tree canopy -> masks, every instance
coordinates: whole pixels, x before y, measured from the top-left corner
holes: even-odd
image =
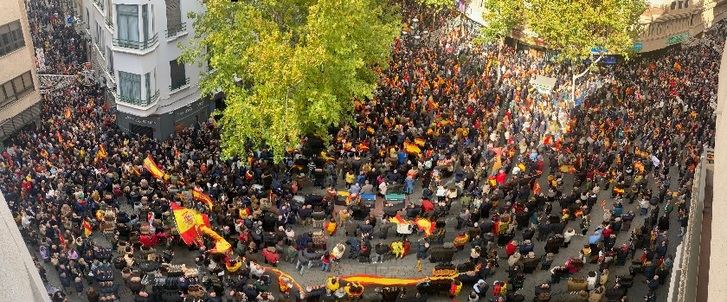
[[[244,0],[237,2],[225,0],[207,0],[205,13],[190,15],[194,21],[195,37],[183,54],[184,61],[207,61],[213,71],[203,76],[200,85],[202,94],[210,94],[220,90],[224,91],[226,106],[220,121],[223,154],[227,156],[244,155],[248,152],[246,145],[251,142],[255,148],[265,145],[272,149],[276,160],[280,160],[288,148],[297,146],[302,135],[316,135],[326,139],[328,128],[351,116],[354,99],[370,97],[376,87],[377,75],[374,69],[386,67],[393,41],[401,30],[397,9],[392,9],[387,0]]]
[[[483,18],[487,24],[483,28],[481,37],[487,42],[492,42],[510,34],[512,30],[521,30],[533,33],[537,37],[543,39],[547,47],[559,51],[562,59],[569,60],[577,60],[589,57],[593,48],[603,49],[612,54],[628,55],[632,49],[634,40],[638,33],[638,18],[644,12],[646,5],[644,0],[484,0],[484,7]]]
[[[444,9],[447,8],[454,8],[454,0],[416,0],[419,4],[438,10]]]

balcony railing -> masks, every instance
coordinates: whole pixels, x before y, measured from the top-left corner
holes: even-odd
[[[138,41],[119,39],[113,39],[113,45],[117,47],[132,49],[139,50],[145,50],[153,47],[157,44],[158,40],[158,35],[154,34],[151,38],[143,41]]]
[[[172,26],[168,26],[167,30],[166,31],[166,36],[167,38],[171,38],[176,37],[184,33],[186,33],[186,22],[183,22]]]
[[[103,12],[105,7],[104,6],[104,1],[102,0],[93,0],[93,2],[98,9],[102,12]]]
[[[183,82],[177,83],[171,83],[173,84],[169,86],[170,93],[173,93],[179,90],[180,90],[188,85],[190,81],[189,77],[186,77]]]
[[[113,23],[113,21],[111,17],[106,17],[105,22],[107,26],[111,29],[113,29],[114,28]]]
[[[156,91],[156,93],[148,98],[149,99],[139,99],[135,97],[128,97],[115,94],[117,102],[119,102],[133,105],[142,107],[146,107],[152,104],[158,100],[159,96],[159,91]]]

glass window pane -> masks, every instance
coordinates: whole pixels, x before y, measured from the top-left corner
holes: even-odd
[[[34,86],[32,79],[32,77],[30,72],[26,72],[22,77],[24,85],[24,87],[28,89],[32,89]]]
[[[20,77],[17,77],[12,80],[14,88],[15,88],[16,94],[20,94],[25,91],[25,88],[23,84],[22,77],[18,76]]]
[[[15,94],[14,90],[12,86],[12,82],[8,81],[10,82],[6,82],[3,86],[5,93],[9,100],[10,99],[14,99]]]

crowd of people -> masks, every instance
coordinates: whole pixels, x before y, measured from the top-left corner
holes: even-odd
[[[63,9],[63,5],[70,5],[70,2],[64,2],[52,0],[43,0],[39,1],[26,1],[29,22],[31,35],[35,49],[37,67],[39,73],[72,75],[83,69],[83,64],[87,62],[86,42],[87,38],[76,33],[75,23],[68,11]],[[47,36],[39,34],[47,34]]]
[[[356,261],[377,263],[387,259],[411,257],[455,266],[463,273],[444,294],[456,295],[465,283],[461,297],[473,301],[522,301],[527,297],[542,301],[627,301],[634,279],[647,281],[646,301],[654,301],[672,266],[670,232],[683,233],[687,220],[692,176],[704,146],[713,145],[717,75],[720,53],[727,31],[725,23],[714,24],[697,46],[671,48],[654,57],[646,56],[602,69],[606,83],[575,107],[568,102],[570,65],[551,62],[539,51],[473,44],[475,30],[468,24],[452,25],[457,13],[433,15],[415,5],[405,3],[403,12],[408,33],[395,40],[389,67],[382,71],[374,98],[356,101],[355,123],[342,125],[327,147],[311,137],[275,165],[270,149],[253,150],[248,158],[221,159],[219,132],[213,119],[182,130],[164,141],[122,132],[115,124],[115,116],[105,103],[102,88],[73,85],[43,95],[42,119],[35,128],[22,131],[8,140],[0,162],[0,185],[45,281],[48,274],[58,274],[61,286],[51,292],[54,301],[64,301],[76,293],[91,301],[329,301],[359,298],[383,301],[424,301],[436,292],[429,283],[405,290],[388,287],[373,289],[333,277],[298,289],[292,279],[316,265],[326,271],[339,264]],[[77,73],[85,61],[81,36],[63,22],[58,1],[27,1],[35,46],[43,48],[47,66],[62,73]],[[205,248],[189,247],[196,256],[194,264],[173,265],[175,246],[180,246],[169,201],[208,214],[213,227],[230,242],[237,257],[230,258],[204,252]],[[555,77],[558,82],[550,96],[535,92],[530,82],[537,74]],[[160,182],[143,168],[143,160],[150,155],[171,178]],[[395,223],[399,219],[416,220],[422,217],[436,225],[430,234]],[[563,263],[553,261],[579,236],[587,236],[587,243]],[[384,201],[395,192],[409,196],[404,204],[386,202],[379,212],[367,200],[371,194]],[[528,290],[522,284],[538,270],[548,270],[551,278]],[[283,262],[295,263],[296,271],[280,277],[265,268]],[[214,201],[212,209],[189,196],[192,189],[205,191]],[[610,276],[609,271],[628,264],[631,274]],[[346,242],[330,242],[337,232],[346,234]],[[561,299],[552,299],[557,287],[568,293]],[[492,279],[496,272],[507,271],[507,278]],[[456,217],[456,225],[445,224],[446,217]],[[392,227],[400,237],[388,239]],[[300,231],[312,223],[315,231]],[[609,201],[598,199],[605,190]],[[591,215],[600,206],[603,215]],[[120,273],[123,283],[113,282]]]

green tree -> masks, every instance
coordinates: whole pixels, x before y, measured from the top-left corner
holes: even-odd
[[[522,31],[542,39],[548,48],[559,51],[559,58],[564,61],[571,61],[575,67],[584,59],[591,58],[593,63],[597,63],[605,53],[628,57],[632,51],[633,43],[639,32],[638,19],[647,6],[644,0],[484,0],[484,8],[483,17],[486,23],[481,32],[481,41],[491,43],[502,39],[514,30]],[[574,68],[573,86],[575,81],[586,73],[588,69],[580,73]],[[602,51],[592,52],[594,48]]]
[[[437,10],[439,10],[449,8],[454,8],[455,4],[454,0],[416,0],[419,4],[433,8]]]
[[[327,139],[327,129],[351,116],[354,99],[371,97],[377,82],[376,68],[386,68],[392,45],[401,28],[397,11],[385,0],[244,0],[236,3],[226,0],[207,0],[205,13],[190,15],[194,21],[195,35],[192,43],[184,50],[183,59],[188,62],[207,62],[213,71],[203,75],[200,85],[203,94],[210,94],[220,90],[225,92],[227,106],[220,121],[223,152],[225,156],[244,156],[248,151],[245,147],[248,142],[259,148],[264,144],[271,148],[278,162],[289,147],[296,147],[302,135],[316,135]]]

